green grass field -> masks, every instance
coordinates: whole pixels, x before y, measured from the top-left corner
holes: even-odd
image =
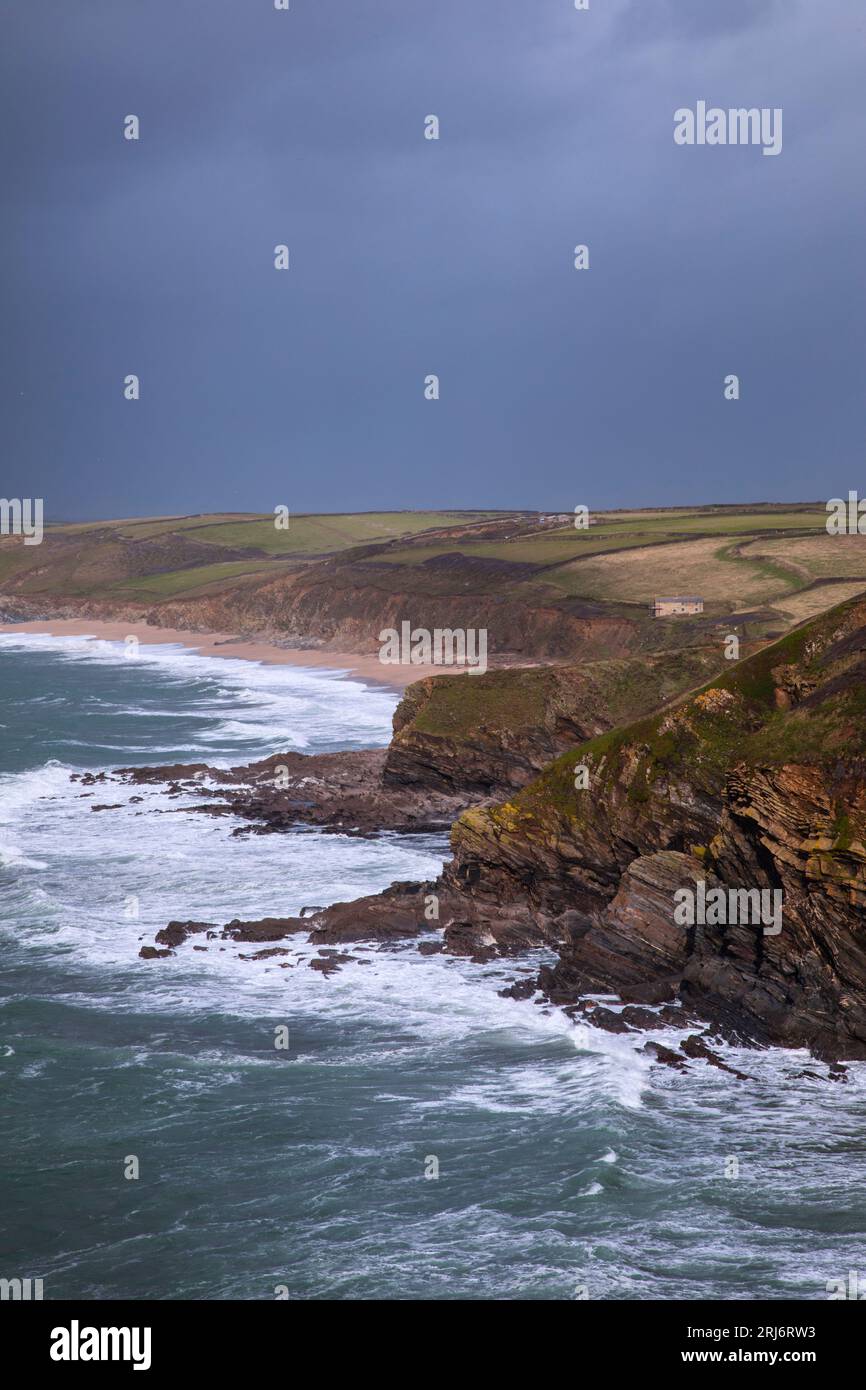
[[[457,539],[389,549],[381,558],[391,564],[420,563],[440,555],[459,553],[479,557],[543,565],[565,564],[605,551],[614,551],[652,545],[692,535],[725,536],[758,535],[768,531],[788,530],[809,533],[819,529],[824,535],[825,514],[793,511],[786,513],[745,512],[733,515],[705,514],[638,514],[628,519],[601,519],[586,530],[564,527],[497,541],[469,541],[462,543]]]
[[[829,537],[824,513],[813,504],[597,513],[588,531],[569,524],[545,525],[541,512],[407,511],[292,515],[289,530],[276,530],[273,516],[239,513],[144,518],[49,527],[41,547],[24,547],[17,538],[0,538],[0,592],[30,596],[100,597],[158,602],[228,593],[235,584],[245,588],[312,562],[326,565],[327,580],[350,591],[359,583],[384,592],[442,598],[452,594],[497,594],[511,602],[556,604],[583,599],[612,607],[647,605],[659,593],[700,593],[710,615],[765,608],[789,620],[829,605],[833,597],[813,585],[853,583],[866,574],[866,537]],[[521,569],[461,567],[460,558],[512,562]],[[367,550],[342,561],[346,551]]]
[[[119,521],[48,526],[41,546],[23,546],[18,538],[0,538],[0,585],[24,595],[62,593],[78,597],[105,592],[155,598],[178,597],[207,585],[246,577],[260,569],[267,573],[266,557],[300,560],[336,554],[351,548],[404,538],[429,530],[470,525],[499,514],[480,512],[399,512],[291,516],[288,530],[276,530],[273,517],[238,513],[166,518],[123,519]]]
[[[157,574],[138,579],[121,581],[111,587],[111,592],[119,596],[163,598],[172,598],[189,595],[198,595],[203,588],[252,575],[259,576],[280,573],[285,567],[273,562],[261,561],[257,564],[249,561],[237,561]]]
[[[144,539],[171,534],[182,534],[198,542],[237,548],[253,548],[275,555],[307,555],[332,553],[357,546],[395,539],[438,527],[465,524],[474,519],[483,519],[488,513],[406,512],[358,514],[306,515],[291,516],[288,530],[276,529],[273,515],[253,516],[198,517],[172,521],[147,522],[143,526],[125,523],[120,534],[130,539]]]

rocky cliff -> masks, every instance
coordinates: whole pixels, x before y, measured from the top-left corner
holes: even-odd
[[[500,806],[466,811],[451,832],[455,856],[442,878],[447,891],[471,901],[470,918],[494,920],[501,905],[523,903],[527,914],[564,925],[560,964],[543,981],[559,1002],[596,990],[628,991],[631,998],[675,998],[727,1030],[766,1041],[807,1045],[826,1055],[866,1058],[866,602],[857,600],[807,625],[744,662],[672,710],[579,746],[559,759],[525,790]],[[707,922],[684,928],[675,922],[675,893],[700,881],[713,888],[780,891],[784,917],[778,935],[750,922]]]
[[[473,793],[477,796],[502,795],[524,786],[566,749],[664,705],[677,695],[702,683],[723,664],[720,645],[711,648],[568,665],[491,671],[481,676],[436,676],[409,686],[394,716],[394,732],[385,763],[384,777],[386,784]]]

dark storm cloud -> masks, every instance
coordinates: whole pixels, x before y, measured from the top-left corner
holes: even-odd
[[[4,6],[0,133],[4,196],[3,472],[0,495],[43,495],[52,517],[227,508],[351,509],[432,505],[562,506],[833,495],[861,482],[862,463],[864,36],[859,0],[806,1],[592,0],[588,13],[563,0],[300,0],[282,14],[267,0],[90,0],[82,5],[36,0]],[[774,160],[753,149],[676,148],[672,139],[674,109],[696,103],[784,107],[784,152]],[[731,371],[742,376],[742,400],[724,402],[721,381]],[[124,402],[121,386],[128,371],[141,375],[142,400]],[[423,118],[434,112],[443,124],[439,143],[423,140]],[[572,247],[589,243],[591,271],[573,271]],[[140,142],[121,139],[126,113],[142,118]],[[292,270],[273,271],[273,247],[290,245]],[[424,402],[423,378],[440,374],[442,400]]]

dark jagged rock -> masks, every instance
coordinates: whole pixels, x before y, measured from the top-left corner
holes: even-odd
[[[754,1079],[728,1065],[711,1049],[707,1045],[699,1035],[692,1035],[680,1043],[680,1049],[688,1058],[704,1060],[709,1064],[732,1075],[741,1080],[749,1080]]]
[[[707,873],[695,859],[674,851],[636,858],[623,874],[615,897],[589,929],[573,942],[547,980],[554,997],[604,990],[616,979],[618,992],[628,990],[633,1001],[636,992],[674,994],[688,962],[690,942],[687,931],[673,922],[673,893],[678,887],[693,884]]]
[[[585,1017],[593,1026],[615,1034],[625,1034],[633,1031],[620,1012],[598,1005],[585,1011]]]
[[[688,1070],[688,1065],[684,1058],[672,1050],[654,1041],[648,1041],[642,1050],[650,1055],[654,1055],[657,1061],[674,1069],[684,1072]]]
[[[645,1030],[666,1026],[675,1028],[680,1027],[687,1021],[683,1016],[682,1010],[664,1009],[658,1011],[630,1004],[621,1010],[621,1018],[634,1029]]]
[[[279,941],[298,932],[306,932],[310,924],[299,918],[269,918],[253,921],[241,921],[235,918],[221,930],[220,935],[222,939],[246,943]]]
[[[381,893],[350,902],[334,904],[306,920],[304,925],[309,932],[312,944],[334,944],[352,941],[393,941],[412,938],[436,929],[438,923],[425,918],[425,901],[434,890],[433,883],[405,883],[397,882]]]
[[[517,1000],[524,1000],[533,997],[538,991],[538,984],[537,977],[529,977],[514,982],[510,985],[498,991],[499,995],[504,998],[511,998]]]
[[[179,946],[191,935],[202,933],[214,929],[214,924],[191,921],[183,922],[173,921],[156,933],[155,940],[161,944],[173,948]]]
[[[266,948],[250,954],[239,953],[239,959],[246,961],[259,961],[287,955],[288,951],[284,948],[278,947]]]
[[[309,961],[309,968],[319,972],[327,976],[338,971],[342,965],[357,959],[349,954],[337,952],[324,952],[319,953],[318,957]]]
[[[303,825],[349,835],[371,835],[383,832],[426,833],[447,831],[459,813],[479,798],[468,790],[450,793],[435,787],[422,792],[418,787],[383,781],[386,749],[321,754],[279,753],[251,765],[215,770],[204,764],[173,765],[168,767],[121,768],[111,775],[114,780],[134,786],[162,786],[173,797],[187,796],[192,801],[181,808],[216,816],[234,815],[248,823],[233,830],[234,835],[281,833]]]

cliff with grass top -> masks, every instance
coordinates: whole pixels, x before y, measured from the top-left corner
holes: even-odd
[[[385,763],[384,780],[389,784],[453,792],[469,790],[483,797],[521,788],[566,749],[658,708],[685,691],[699,685],[723,665],[721,643],[714,647],[568,665],[499,670],[480,675],[440,675],[410,685],[394,715],[394,732]]]
[[[442,878],[457,915],[478,923],[515,910],[561,937],[561,963],[545,977],[545,988],[560,1003],[597,990],[625,991],[631,999],[677,999],[731,1032],[761,1040],[806,1045],[825,1055],[866,1056],[866,604],[860,599],[831,611],[747,659],[666,712],[581,744],[555,761],[537,780],[502,805],[465,812],[451,832],[455,856]],[[674,892],[703,878],[709,885],[782,890],[785,923],[777,936],[752,925],[700,925],[688,931],[674,923]]]

